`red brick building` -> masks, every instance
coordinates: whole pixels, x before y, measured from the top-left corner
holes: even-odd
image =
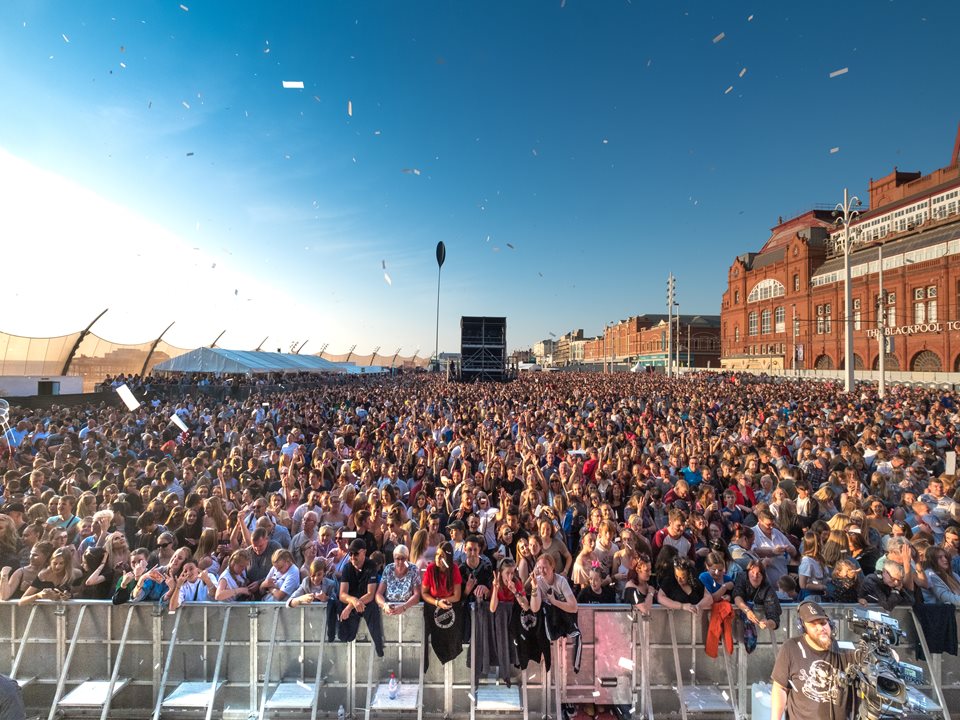
[[[588,363],[625,363],[664,368],[667,362],[667,314],[645,314],[625,319],[606,328],[603,335],[585,341],[583,362]],[[674,316],[674,348],[681,367],[719,367],[720,351],[720,318],[715,315],[679,315],[679,333],[677,333],[677,318]]]
[[[930,174],[895,171],[869,184],[869,206],[850,227],[852,249],[850,257],[855,369],[877,369],[881,333],[887,337],[886,370],[960,371],[960,148],[960,129],[949,165]],[[844,281],[843,230],[835,225],[832,211],[818,209],[779,223],[759,252],[739,255],[728,270],[728,289],[723,295],[721,311],[722,367],[734,369],[838,369],[844,367]],[[880,308],[879,259],[883,257],[883,287],[885,302]]]

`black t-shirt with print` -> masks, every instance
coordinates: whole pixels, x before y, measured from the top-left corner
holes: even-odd
[[[786,709],[786,720],[838,720],[848,717],[850,696],[843,674],[853,658],[852,652],[839,650],[836,646],[826,651],[815,650],[802,636],[787,641],[782,647],[776,659],[771,678],[787,690]]]

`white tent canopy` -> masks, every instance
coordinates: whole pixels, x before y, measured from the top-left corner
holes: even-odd
[[[201,347],[158,364],[153,368],[154,372],[242,374],[250,375],[277,372],[311,372],[348,373],[355,374],[380,372],[383,368],[376,367],[362,368],[346,363],[333,363],[318,356],[256,351],[243,351]]]

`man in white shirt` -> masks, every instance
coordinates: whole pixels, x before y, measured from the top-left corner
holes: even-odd
[[[796,559],[798,554],[796,549],[783,532],[776,528],[773,515],[768,511],[764,510],[759,513],[752,550],[764,563],[768,580],[771,586],[775,588],[780,578],[787,573],[788,558]]]

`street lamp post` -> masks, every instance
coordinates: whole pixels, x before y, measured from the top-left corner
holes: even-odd
[[[844,283],[845,314],[844,323],[845,332],[844,345],[844,388],[847,393],[852,392],[854,388],[853,328],[850,257],[851,250],[850,239],[850,223],[859,216],[859,211],[854,209],[862,204],[857,196],[849,197],[845,187],[843,204],[837,204],[833,214],[837,223],[843,227]]]
[[[878,367],[879,376],[878,387],[878,395],[880,399],[884,399],[886,393],[885,380],[885,365],[886,343],[885,329],[886,319],[886,301],[883,285],[883,254],[882,249],[883,245],[881,242],[878,246],[878,257],[879,261],[878,276],[878,298],[877,303],[878,307],[877,322],[879,334],[878,337],[879,344]]]

